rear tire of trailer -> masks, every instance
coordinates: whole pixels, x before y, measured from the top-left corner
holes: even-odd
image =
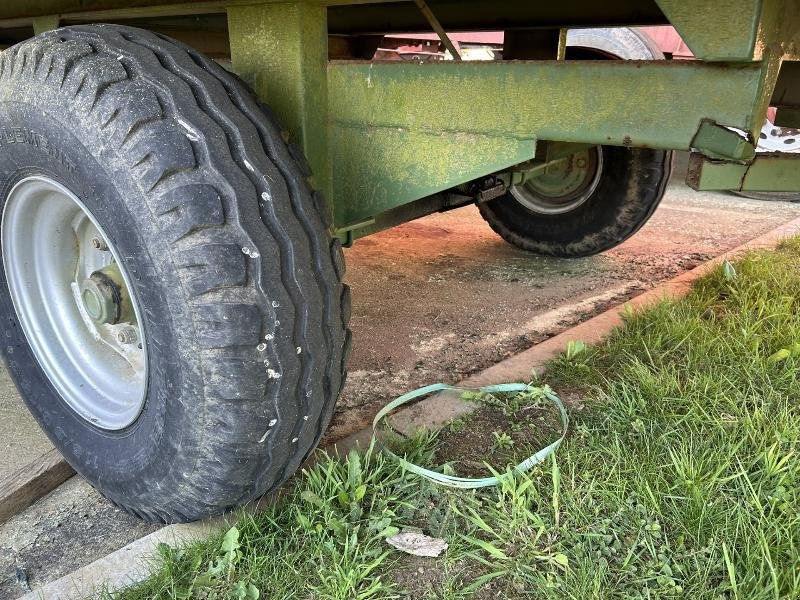
[[[582,165],[587,165],[580,178],[575,175],[578,154],[571,156],[549,180],[548,174],[515,187],[499,198],[479,204],[480,213],[496,233],[512,245],[537,254],[561,257],[579,257],[593,255],[618,245],[638,231],[654,212],[664,194],[671,173],[672,151],[666,151],[607,146],[599,146],[586,150]]]
[[[513,187],[503,197],[479,205],[481,215],[500,236],[517,247],[538,254],[562,257],[578,257],[596,254],[620,244],[641,228],[655,211],[662,197],[671,173],[672,152],[608,146],[597,146],[577,153],[537,178]],[[664,55],[646,33],[634,27],[573,29],[567,33],[566,58],[582,60],[664,60]]]
[[[344,267],[340,244],[330,238],[323,199],[310,187],[307,168],[285,141],[281,129],[240,81],[207,58],[173,40],[141,30],[116,26],[79,26],[47,32],[0,54],[0,229],[3,252],[0,285],[1,352],[6,365],[29,409],[70,464],[114,503],[145,519],[158,522],[190,521],[226,511],[274,489],[298,468],[325,431],[344,378],[349,344],[349,290],[341,283]]]

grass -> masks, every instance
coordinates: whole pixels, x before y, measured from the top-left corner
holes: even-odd
[[[582,408],[572,407],[572,432],[553,460],[492,490],[457,492],[430,485],[406,473],[374,448],[341,461],[326,458],[298,477],[280,501],[256,514],[240,514],[235,527],[208,541],[179,549],[162,546],[149,580],[119,592],[101,594],[121,600],[145,598],[437,598],[665,598],[775,600],[800,596],[800,383],[800,238],[783,243],[777,251],[750,254],[734,265],[724,265],[697,283],[689,297],[625,316],[626,325],[597,348],[576,344],[550,367],[546,381],[557,391],[578,392]],[[421,464],[455,466],[452,440],[479,429],[490,459],[502,452],[525,456],[534,450],[519,433],[520,416],[544,427],[536,441],[557,435],[550,424],[514,400],[494,399],[480,408],[507,419],[509,431],[483,426],[482,417],[464,418],[440,433],[406,440],[402,449]],[[389,548],[384,538],[401,528],[415,528],[448,541],[449,548],[439,559],[408,557]]]

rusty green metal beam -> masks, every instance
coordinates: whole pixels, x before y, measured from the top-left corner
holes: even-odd
[[[254,88],[260,99],[274,111],[294,141],[304,150],[313,172],[315,187],[329,192],[330,166],[328,154],[328,127],[327,60],[328,44],[326,10],[324,5],[306,2],[286,2],[284,3],[228,7],[228,18],[232,66],[235,72]]]
[[[593,0],[573,0],[569,5],[523,2],[516,0],[436,0],[434,8],[438,17],[443,17],[445,26],[452,29],[481,28],[504,29],[507,25],[533,26],[551,22],[568,26],[660,24],[666,21],[653,0],[617,0],[600,4]],[[152,15],[199,14],[224,10],[226,6],[277,3],[285,0],[199,0],[178,2],[171,0],[7,0],[0,3],[0,21],[58,14],[81,16],[104,14],[108,18],[133,18]],[[335,6],[332,16],[334,32],[383,31],[399,29],[405,31],[424,30],[428,24],[412,2],[398,2],[394,0],[306,0],[305,4]]]
[[[784,62],[800,58],[800,0],[766,0],[761,3],[761,11],[754,54],[754,58],[762,63],[759,91],[756,100],[753,104],[751,120],[752,126],[747,133],[752,139],[756,139],[764,122],[769,105],[773,103],[780,105],[784,102],[780,97],[788,91],[786,85],[794,83],[794,73],[790,74],[781,81],[781,73]]]
[[[532,136],[525,139],[463,132],[443,131],[438,133],[398,128],[341,126],[334,124],[331,131],[330,144],[332,154],[334,222],[339,227],[368,219],[388,210],[522,162],[534,158],[536,141]]]
[[[719,65],[690,62],[549,61],[545,62],[512,61],[488,63],[379,63],[345,62],[329,64],[329,101],[335,221],[339,226],[369,218],[386,210],[532,158],[536,139],[583,143],[642,146],[669,149],[688,149],[704,120],[748,130],[752,128],[752,112],[761,84],[761,64],[753,63]]]
[[[687,182],[693,189],[701,191],[716,190],[793,192],[800,191],[800,154],[759,154],[751,163],[741,164],[715,160],[693,153],[690,160]]]
[[[669,149],[687,149],[703,119],[747,130],[750,126],[750,113],[758,91],[760,63],[718,65],[684,61],[680,62],[567,61],[439,62],[424,63],[347,61],[329,63],[330,119],[339,126],[361,129],[390,128],[424,131],[432,133],[457,132],[523,139],[534,137],[551,140],[620,145],[635,145]]]
[[[586,0],[558,4],[471,0],[428,0],[445,28],[479,28],[500,14],[501,28],[568,25],[577,17],[643,22],[665,22],[667,14],[699,57],[713,62],[659,62],[573,61],[474,63],[327,63],[327,37],[332,29],[380,25],[391,28],[408,16],[421,17],[413,2],[402,3],[371,0],[204,0],[178,3],[167,0],[22,0],[0,3],[0,27],[15,23],[36,24],[37,29],[49,28],[60,20],[109,20],[228,12],[233,69],[254,87],[262,101],[270,105],[309,158],[318,185],[333,200],[335,225],[344,229],[379,217],[464,182],[500,171],[534,158],[537,139],[580,144],[609,144],[674,149],[698,148],[711,156],[747,161],[752,153],[748,141],[728,134],[725,125],[754,134],[759,130],[783,60],[797,53],[799,0],[729,0],[722,9],[714,0],[616,0],[602,5]]]
[[[60,20],[57,16],[51,15],[49,16],[37,17],[32,20],[32,26],[35,34],[37,35],[44,32],[56,29],[60,26]]]
[[[755,156],[755,147],[745,139],[743,135],[709,121],[703,121],[690,145],[707,157],[721,159],[732,159],[738,161],[749,161]]]

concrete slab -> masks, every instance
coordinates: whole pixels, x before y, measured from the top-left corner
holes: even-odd
[[[46,581],[59,578],[161,528],[156,525],[146,523],[118,509],[107,501],[81,478],[76,476],[64,483],[49,495],[0,526],[0,598],[9,599],[16,598],[42,583],[41,575],[46,574]]]

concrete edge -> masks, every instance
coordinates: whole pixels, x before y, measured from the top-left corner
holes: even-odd
[[[533,369],[538,374],[543,373],[545,365],[565,350],[569,341],[580,340],[588,344],[597,344],[623,322],[620,315],[627,303],[639,311],[666,298],[676,299],[688,294],[694,282],[720,264],[750,250],[774,248],[784,239],[800,233],[800,216],[752,240],[734,248],[631,299],[564,331],[545,341],[490,367],[458,384],[467,388],[493,383],[530,380]],[[226,524],[226,516],[194,523],[167,526],[139,539],[112,553],[22,596],[19,600],[75,600],[84,598],[105,586],[120,587],[139,581],[147,574],[147,561],[154,553],[159,543],[178,544],[202,538]],[[422,427],[436,428],[474,409],[454,395],[442,395],[428,398],[396,412],[392,417],[392,425],[400,431],[409,432]],[[373,431],[368,427],[346,437],[327,449],[344,456],[350,449],[369,444]]]
[[[47,494],[75,474],[74,470],[64,459],[56,449],[51,449],[14,472],[5,478],[0,480],[0,526]]]

